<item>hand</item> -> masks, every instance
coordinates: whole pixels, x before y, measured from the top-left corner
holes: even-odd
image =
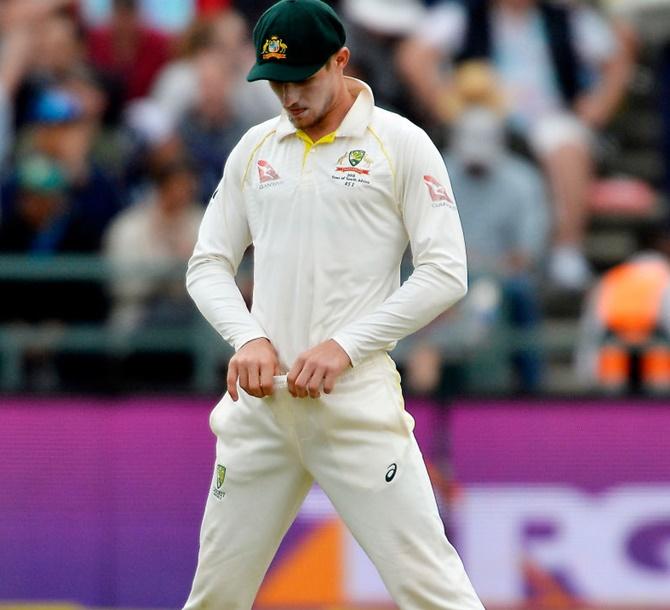
[[[335,341],[331,339],[322,343],[303,353],[299,356],[287,376],[288,389],[293,397],[304,398],[308,396],[312,398],[319,398],[321,387],[326,395],[332,392],[336,380],[351,364],[350,358],[341,346]]]
[[[237,388],[238,379],[240,386],[244,391],[252,396],[260,398],[273,395],[273,376],[279,374],[280,368],[278,356],[271,342],[264,337],[250,341],[242,346],[229,362],[227,378],[227,389],[234,402],[239,398]]]
[[[585,95],[577,99],[575,106],[575,110],[578,116],[585,124],[594,129],[601,129],[606,125],[609,119],[609,113],[607,108],[600,98],[594,95]]]

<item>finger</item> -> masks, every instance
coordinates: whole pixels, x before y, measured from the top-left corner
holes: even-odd
[[[229,363],[227,374],[227,389],[233,401],[236,402],[239,398],[237,390],[238,372],[236,362],[232,360]]]
[[[247,384],[246,391],[251,395],[255,397],[262,397],[260,385],[260,372],[258,364],[250,364],[247,368]]]
[[[323,384],[323,390],[325,394],[329,394],[333,391],[335,384],[336,378],[335,374],[330,370],[325,376]]]
[[[305,360],[300,356],[295,362],[292,367],[287,376],[287,387],[289,391],[292,396],[297,397],[297,394],[295,386],[296,381],[303,368]]]
[[[311,398],[315,399],[320,397],[320,392],[321,386],[325,372],[325,368],[320,367],[315,369],[315,370],[307,385],[307,390],[310,397]]]
[[[315,368],[314,364],[306,363],[296,380],[295,383],[296,396],[300,398],[304,398],[308,396],[308,391],[307,386],[314,372]]]
[[[243,389],[244,391],[248,393],[248,370],[247,365],[243,365],[238,368],[238,373],[239,387]]]
[[[262,396],[268,396],[272,395],[274,390],[273,379],[274,371],[276,370],[277,366],[273,364],[266,364],[261,366],[260,373],[260,388]]]

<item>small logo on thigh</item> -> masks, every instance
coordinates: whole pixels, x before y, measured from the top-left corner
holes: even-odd
[[[386,482],[389,483],[393,480],[396,474],[397,470],[397,464],[393,463],[388,466],[388,468],[385,477]]]
[[[226,467],[217,463],[216,470],[215,485],[212,491],[213,495],[218,499],[222,499],[225,495],[225,491],[222,490],[223,485],[225,480],[226,472]]]

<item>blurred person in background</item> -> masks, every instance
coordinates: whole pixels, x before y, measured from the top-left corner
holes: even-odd
[[[471,60],[490,61],[500,76],[509,106],[511,128],[526,141],[546,172],[555,206],[556,228],[548,269],[550,278],[558,287],[577,290],[587,287],[591,273],[582,250],[587,219],[586,198],[594,171],[591,147],[592,132],[603,128],[613,116],[625,92],[630,76],[630,46],[621,44],[610,24],[597,11],[576,2],[558,4],[539,0],[478,0],[467,5],[451,0],[446,0],[431,8],[425,21],[406,44],[398,57],[400,67],[420,103],[439,120],[449,120],[450,77],[442,70],[443,59],[456,64]]]
[[[122,129],[126,143],[125,166],[123,170],[123,186],[126,202],[131,205],[139,200],[144,199],[154,187],[152,177],[163,167],[184,157],[184,146],[177,132],[177,128],[173,116],[151,98],[146,98],[130,103],[124,113]]]
[[[198,96],[195,103],[183,117],[178,127],[178,133],[189,157],[193,159],[199,171],[199,190],[198,195],[201,202],[206,203],[218,184],[223,167],[230,153],[248,126],[237,115],[234,109],[234,96],[236,77],[235,67],[228,61],[222,61],[217,55],[207,55],[200,58],[197,64],[198,85],[197,90]]]
[[[0,5],[0,176],[4,168],[12,149],[14,129],[14,115],[13,108],[14,96],[29,65],[31,49],[30,21],[25,19],[14,10],[15,3],[5,2]]]
[[[161,331],[166,330],[191,332],[195,309],[187,295],[182,275],[196,241],[204,210],[197,198],[197,176],[191,163],[183,159],[168,161],[153,173],[154,189],[139,201],[120,214],[111,225],[105,237],[104,255],[114,271],[110,288],[112,306],[108,323],[111,330],[118,336],[131,336],[140,331]],[[193,366],[192,353],[188,349],[167,352],[142,349],[125,354],[116,361],[117,377],[132,387],[153,383],[174,385],[189,382]]]
[[[15,253],[41,253],[59,251],[77,250],[81,246],[78,235],[82,228],[76,228],[76,221],[72,218],[67,193],[68,184],[66,175],[54,161],[46,157],[34,155],[22,160],[16,171],[16,196],[12,206],[4,202],[0,225],[0,251]]]
[[[381,107],[398,112],[416,122],[421,122],[422,117],[417,115],[414,102],[398,73],[394,58],[400,44],[408,34],[414,31],[425,15],[425,8],[421,0],[346,0],[343,4],[343,13],[348,22],[348,45],[352,52],[353,61],[348,67],[349,73],[369,83],[375,92],[377,102]]]
[[[46,90],[61,87],[64,81],[73,73],[82,73],[90,68],[86,55],[83,30],[72,11],[61,8],[44,14],[38,19],[34,19],[31,25],[30,54],[30,63],[29,68],[22,81],[17,96],[16,108],[17,114],[16,120],[17,128],[21,129],[32,120],[31,113],[37,99]]]
[[[576,353],[576,372],[586,388],[608,393],[638,393],[670,395],[670,228],[657,225],[649,230],[643,238],[643,248],[628,260],[606,272],[594,286],[587,299],[581,319],[579,341]]]
[[[51,89],[43,92],[36,100],[30,112],[33,123],[27,127],[22,148],[28,154],[39,154],[58,166],[65,175],[67,183],[68,215],[77,230],[77,239],[68,246],[68,251],[95,252],[99,250],[101,236],[107,224],[119,209],[118,189],[115,181],[91,159],[91,150],[98,125],[88,114],[83,101],[65,89]],[[18,179],[16,172],[4,183],[2,191],[2,203],[3,213],[11,214],[12,209],[17,207]],[[61,237],[54,233],[51,249],[58,250]]]
[[[25,353],[24,364],[28,387],[35,390],[52,390],[68,378],[79,385],[85,379],[94,377],[97,366],[89,356],[55,356],[52,344],[60,335],[64,324],[103,321],[107,311],[107,302],[101,286],[96,281],[64,281],[45,278],[26,281],[6,280],[1,283],[1,293],[12,297],[0,299],[0,322],[21,326],[30,323],[37,334],[33,344]],[[3,212],[0,218],[0,254],[26,255],[36,259],[89,250],[88,223],[74,208],[69,195],[69,182],[66,172],[49,157],[31,155],[20,161],[16,171],[16,193],[9,207],[3,198]]]
[[[15,125],[22,125],[23,109],[29,105],[25,89],[33,73],[41,72],[40,68],[50,61],[56,63],[60,66],[70,61],[72,47],[55,49],[51,47],[46,49],[48,53],[41,53],[53,38],[49,24],[60,11],[73,5],[73,0],[4,0],[0,5],[0,169],[10,153]]]
[[[62,88],[45,90],[35,100],[30,112],[32,123],[26,128],[24,148],[42,155],[56,162],[66,174],[68,182],[68,198],[71,204],[72,214],[81,220],[82,226],[86,226],[86,234],[82,236],[82,251],[95,251],[99,249],[101,236],[108,223],[120,208],[119,190],[117,181],[93,158],[92,151],[100,126],[95,86],[80,82],[76,85],[70,82],[71,89]],[[75,92],[78,86],[91,88],[91,100]],[[11,179],[4,193],[11,201],[12,183]]]
[[[504,120],[499,108],[483,105],[465,106],[454,123],[450,146],[445,157],[453,189],[458,202],[468,258],[470,292],[456,309],[416,335],[415,344],[406,358],[408,365],[408,384],[418,394],[432,394],[440,389],[441,370],[445,362],[454,362],[477,355],[477,351],[485,350],[495,326],[502,323],[529,336],[538,326],[540,319],[537,290],[538,272],[550,225],[547,193],[541,173],[532,165],[509,151],[505,142]],[[514,390],[528,393],[540,390],[541,374],[540,356],[533,346],[512,350],[512,363],[516,379]]]
[[[104,74],[115,81],[123,92],[123,99],[127,101],[147,96],[157,74],[171,56],[170,40],[167,35],[150,28],[143,23],[137,0],[113,0],[113,11],[108,24],[90,31],[88,38],[88,56],[96,67]]]
[[[167,325],[190,320],[193,312],[181,275],[196,242],[198,230],[204,211],[197,199],[197,178],[193,165],[184,159],[166,164],[154,174],[155,188],[146,198],[125,210],[111,224],[104,238],[104,255],[117,271],[111,290],[113,301],[110,322],[114,328],[128,333],[142,326]],[[156,271],[155,275],[145,275],[150,270]],[[174,274],[176,267],[181,273]]]
[[[482,107],[473,107],[466,110],[456,121],[449,153],[445,159],[450,172],[453,188],[459,202],[459,211],[466,241],[470,274],[473,282],[487,277],[500,287],[501,294],[500,305],[505,323],[529,336],[541,322],[537,290],[537,280],[550,226],[549,201],[543,177],[537,169],[525,160],[511,153],[506,147],[503,118],[490,109]],[[541,380],[540,357],[533,346],[513,351],[512,358],[517,380],[515,390],[532,393],[539,389]]]
[[[255,60],[254,50],[250,38],[248,25],[240,13],[230,8],[197,20],[183,33],[179,47],[178,57],[167,65],[159,74],[150,96],[158,103],[178,122],[198,102],[200,85],[198,65],[209,60],[222,62],[232,69],[231,83],[232,106],[237,116],[248,126],[275,116],[278,111],[277,101],[263,84],[247,82],[245,76]],[[227,103],[224,97],[222,104]]]

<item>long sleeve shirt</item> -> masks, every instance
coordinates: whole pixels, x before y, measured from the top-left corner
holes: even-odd
[[[277,350],[282,367],[288,370],[300,353],[332,337],[348,354],[354,366],[375,352],[392,349],[398,340],[422,327],[462,297],[467,289],[465,248],[459,217],[443,158],[424,132],[406,119],[376,107],[368,85],[348,77],[347,85],[357,98],[338,129],[316,142],[294,127],[285,114],[250,129],[229,156],[222,179],[207,208],[187,274],[187,289],[205,317],[236,350],[254,338],[267,337]],[[234,280],[241,257],[251,242],[254,246],[254,289],[252,310],[248,310]],[[407,281],[400,287],[400,261],[409,242],[415,269]]]

